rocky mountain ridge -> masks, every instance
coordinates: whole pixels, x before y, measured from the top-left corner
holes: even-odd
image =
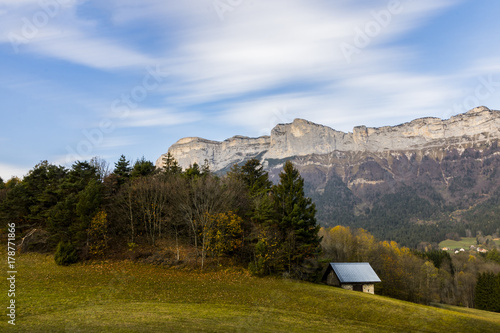
[[[354,127],[353,132],[346,133],[301,119],[296,119],[290,124],[279,124],[272,129],[271,135],[254,138],[235,136],[220,142],[194,137],[183,138],[171,146],[168,150],[179,163],[181,167],[186,168],[195,163],[202,164],[207,160],[212,171],[224,170],[236,163],[241,163],[248,159],[257,157],[264,162],[270,159],[279,159],[312,154],[327,154],[338,151],[377,153],[392,151],[416,150],[435,147],[468,145],[472,142],[487,142],[500,138],[500,112],[482,106],[444,120],[437,118],[421,118],[396,126],[387,126],[376,128],[361,126]],[[165,154],[156,161],[156,167],[162,167]]]
[[[306,195],[312,198],[317,208],[317,221],[324,226],[342,225],[365,228],[380,239],[396,240],[404,245],[415,247],[421,242],[436,243],[446,238],[448,233],[457,233],[463,236],[475,236],[477,232],[500,235],[500,112],[482,106],[446,120],[435,118],[423,118],[399,125],[374,128],[359,126],[354,128],[352,133],[345,133],[300,119],[290,124],[279,124],[272,131],[270,136],[251,138],[237,136],[222,142],[211,141],[198,138],[185,138],[170,147],[169,151],[184,169],[194,163],[203,164],[206,159],[212,171],[223,173],[236,163],[242,163],[251,158],[258,158],[263,163],[273,182],[277,182],[285,160],[291,160],[304,178]],[[157,162],[157,167],[162,165],[162,155]]]

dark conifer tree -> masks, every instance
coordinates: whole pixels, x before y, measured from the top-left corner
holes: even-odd
[[[496,278],[493,272],[485,272],[479,274],[477,279],[477,283],[475,289],[475,307],[478,309],[490,311],[494,311],[495,299],[499,297],[499,295],[495,295],[495,282]]]
[[[154,173],[155,169],[156,169],[154,164],[150,161],[146,160],[143,155],[141,159],[136,161],[130,173],[131,178],[135,178],[147,176]]]
[[[316,209],[311,199],[306,197],[304,193],[304,181],[297,170],[290,161],[287,161],[280,175],[280,183],[273,187],[274,200],[276,212],[278,217],[278,227],[281,232],[284,249],[286,263],[285,264],[289,272],[297,272],[305,259],[314,255],[318,251],[320,240],[318,236],[319,226],[315,219]]]
[[[163,168],[166,173],[177,174],[181,173],[182,172],[182,168],[178,165],[178,163],[169,151],[165,157],[163,157],[163,164],[164,164]]]
[[[76,247],[80,247],[84,246],[86,238],[88,225],[92,214],[96,212],[101,203],[101,192],[102,186],[98,172],[96,167],[85,161],[83,162],[78,161],[73,164],[71,169],[60,185],[59,190],[61,197],[55,206],[50,210],[48,218],[48,230],[51,234],[49,241],[53,247],[61,241],[73,243]]]
[[[203,175],[207,175],[211,174],[210,168],[208,160],[209,159],[205,159],[201,169],[201,174]]]
[[[250,159],[241,167],[241,171],[242,179],[249,191],[252,196],[266,192],[266,193],[271,189],[272,183],[269,179],[269,175],[263,168],[259,160],[255,159]]]
[[[130,166],[130,161],[128,161],[124,155],[121,155],[119,160],[115,164],[115,168],[113,172],[114,174],[118,176],[118,181],[120,185],[125,183],[130,177],[130,173],[132,169]]]

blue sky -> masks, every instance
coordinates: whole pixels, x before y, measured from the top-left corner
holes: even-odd
[[[41,160],[68,166],[73,162],[99,156],[113,165],[122,153],[132,160],[143,157],[154,161],[181,137],[197,136],[220,141],[235,135],[258,136],[268,134],[274,125],[303,118],[346,132],[359,125],[373,126],[394,125],[424,116],[446,118],[479,105],[500,109],[500,19],[500,1],[433,0],[339,1],[317,0],[107,0],[0,0],[0,96],[1,100],[0,177],[23,176]]]

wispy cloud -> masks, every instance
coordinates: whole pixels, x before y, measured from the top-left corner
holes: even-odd
[[[161,127],[183,124],[197,121],[202,118],[200,114],[195,112],[177,112],[172,110],[148,108],[143,108],[139,109],[131,110],[125,115],[115,119],[118,127],[152,127],[163,126]]]
[[[126,67],[142,67],[154,63],[153,59],[144,53],[133,49],[122,40],[102,37],[100,31],[102,27],[93,20],[82,17],[78,13],[78,6],[84,2],[75,0],[46,2],[24,0],[20,4],[9,1],[2,1],[9,9],[1,16],[2,20],[0,38],[0,42],[10,43],[15,52],[25,52],[39,54],[52,58],[59,59],[93,68],[106,69],[114,69]]]
[[[344,5],[334,5],[323,2],[277,2],[263,4],[256,3],[232,14],[232,20],[226,24],[210,24],[196,34],[187,33],[182,43],[166,60],[175,78],[175,85],[164,87],[171,94],[170,101],[178,103],[193,104],[219,101],[229,122],[251,125],[259,123],[258,128],[262,127],[262,121],[243,116],[239,122],[240,110],[245,114],[260,112],[268,115],[259,119],[273,118],[273,110],[279,105],[292,105],[294,110],[306,117],[313,117],[326,110],[338,109],[342,106],[367,114],[375,114],[370,109],[379,110],[382,104],[410,116],[414,115],[418,107],[435,103],[441,93],[441,97],[450,95],[453,88],[447,88],[445,79],[438,77],[428,77],[410,72],[404,67],[417,57],[414,49],[390,46],[382,49],[379,45],[390,42],[404,33],[419,26],[426,18],[452,4],[450,1],[424,1],[417,3],[402,2],[404,9],[399,18],[395,18],[352,65],[347,65],[339,47],[341,43],[352,39],[357,26],[362,26],[373,19],[370,9],[359,11]],[[381,1],[375,4],[372,11],[383,10],[388,3]],[[359,101],[361,97],[369,97],[366,102]],[[438,82],[446,85],[438,88]],[[252,110],[246,110],[250,104]],[[424,95],[416,97],[419,92]]]
[[[268,134],[271,128],[270,123],[285,122],[297,117],[306,118],[346,132],[352,130],[352,126],[366,124],[376,126],[396,124],[410,115],[410,119],[426,116],[442,116],[450,106],[445,103],[455,96],[459,96],[460,90],[457,85],[450,85],[446,78],[413,74],[393,73],[378,73],[363,77],[344,78],[330,84],[309,91],[268,96],[255,100],[244,101],[227,105],[220,115],[220,121],[224,120],[237,126],[251,126],[260,134]]]
[[[40,1],[36,0],[0,0],[0,5],[2,5],[12,7],[17,7],[29,5],[38,5]]]
[[[34,43],[29,47],[37,53],[90,67],[104,69],[114,69],[126,67],[143,67],[154,63],[155,61],[147,56],[126,47],[120,45],[114,41],[101,38],[88,36],[77,33],[60,36],[51,40],[45,40],[38,43]]]

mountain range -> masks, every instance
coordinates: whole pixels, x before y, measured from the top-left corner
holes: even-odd
[[[485,235],[500,233],[500,163],[500,111],[481,106],[445,120],[430,117],[417,119],[400,125],[375,128],[359,126],[347,133],[301,119],[296,119],[290,124],[279,124],[273,128],[270,135],[254,138],[235,136],[221,142],[192,137],[181,139],[167,150],[184,169],[195,163],[202,164],[207,162],[211,170],[218,173],[225,173],[233,164],[242,164],[253,157],[259,159],[275,183],[286,159],[291,160],[304,178],[306,194],[312,198],[316,205],[318,222],[324,226],[344,225],[364,228],[381,238],[395,240],[405,245],[414,247],[422,243],[434,243],[457,234],[464,236],[474,236],[479,232]],[[157,168],[163,165],[165,154],[156,161]]]

